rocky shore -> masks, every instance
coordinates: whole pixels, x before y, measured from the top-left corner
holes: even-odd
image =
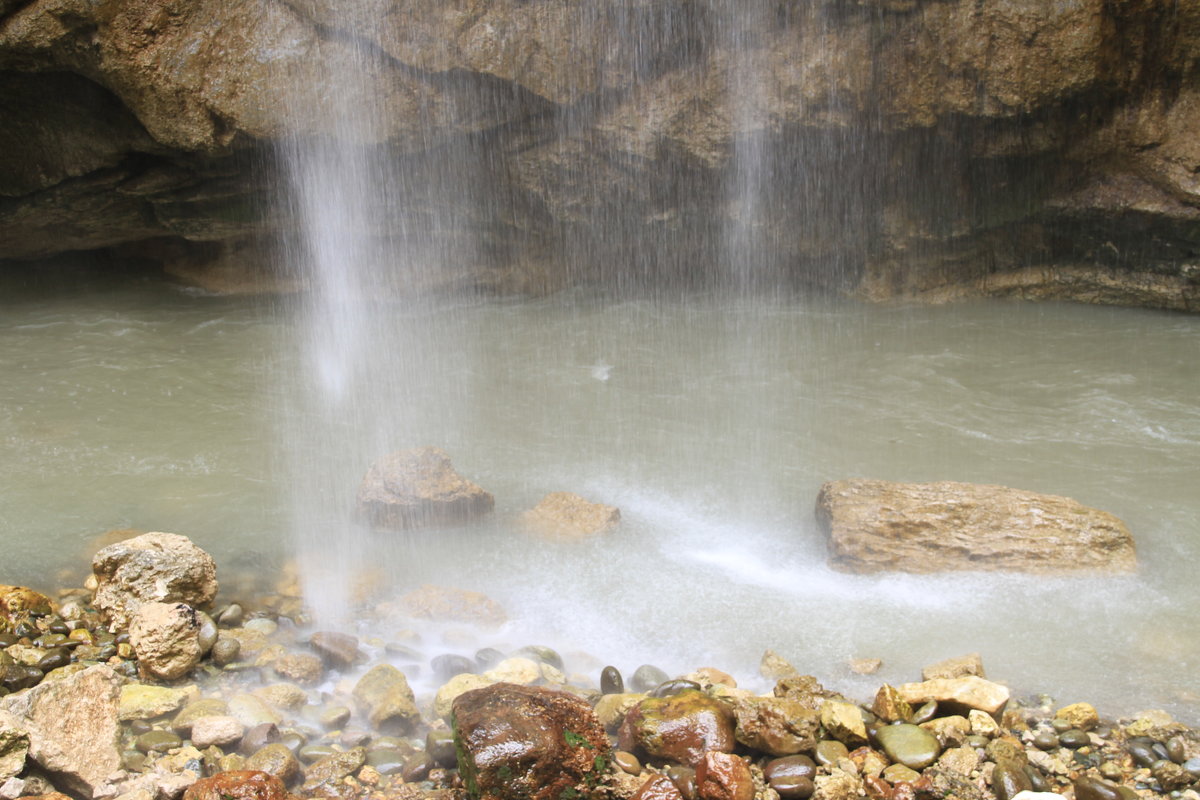
[[[846,698],[767,651],[757,676],[739,676],[744,684],[770,687],[760,693],[739,685],[739,679],[709,665],[675,676],[646,664],[627,676],[589,655],[558,652],[535,644],[473,652],[463,628],[502,624],[504,611],[482,594],[429,586],[368,610],[372,634],[312,629],[296,582],[285,575],[269,590],[235,598],[221,596],[213,559],[182,535],[149,532],[97,551],[87,585],[46,595],[24,587],[0,586],[0,796],[168,800],[315,798],[546,800],[907,800],[918,797],[969,800],[1134,800],[1168,795],[1179,800],[1200,800],[1200,733],[1158,710],[1113,720],[1083,701],[1063,705],[1044,697],[1020,698],[987,676],[977,655],[929,665],[914,683],[880,686],[874,697]],[[436,656],[427,632],[431,622],[443,631]],[[863,661],[852,667],[867,674],[879,664]]]

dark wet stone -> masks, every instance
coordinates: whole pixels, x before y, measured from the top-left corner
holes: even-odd
[[[828,766],[836,764],[838,760],[848,757],[849,752],[847,747],[839,741],[827,739],[818,742],[814,750],[814,757],[818,764]]]
[[[22,621],[12,629],[18,638],[26,638],[31,639],[38,634],[38,629],[34,625],[27,621]]]
[[[694,769],[677,764],[666,769],[664,773],[675,786],[685,800],[696,800],[697,796],[696,774]]]
[[[37,637],[32,642],[32,646],[44,649],[50,649],[60,646],[68,640],[66,635],[60,634],[47,633]]]
[[[1038,749],[1046,751],[1056,749],[1060,746],[1060,737],[1053,732],[1047,731],[1040,731],[1033,737],[1032,744]]]
[[[624,692],[624,682],[620,672],[615,666],[605,666],[601,672],[600,679],[600,687],[602,694],[619,694]]]
[[[667,698],[648,698],[630,709],[620,727],[618,737],[620,749],[640,755],[644,754],[653,759],[668,761],[695,767],[707,751],[732,752],[736,744],[734,735],[735,717],[727,705],[699,691],[687,690]]]
[[[1072,749],[1076,749],[1090,745],[1090,738],[1086,732],[1078,729],[1070,729],[1060,734],[1058,738],[1061,746]]]
[[[495,648],[488,647],[478,650],[475,654],[475,660],[478,666],[478,671],[482,672],[491,669],[508,657],[502,652]]]
[[[427,752],[437,765],[448,769],[456,766],[457,758],[452,731],[444,730],[428,732],[425,743]]]
[[[41,681],[44,676],[41,670],[36,668],[18,665],[10,665],[0,668],[0,685],[11,693],[35,686]]]
[[[36,666],[40,670],[44,672],[48,672],[59,667],[65,666],[71,663],[71,655],[69,650],[65,648],[55,648],[47,652],[38,662]]]
[[[806,755],[791,755],[769,760],[762,769],[769,786],[777,792],[782,800],[805,800],[815,791],[813,782],[817,768],[815,762]]]
[[[564,669],[563,661],[560,655],[554,650],[548,647],[537,645],[530,645],[521,648],[514,653],[515,656],[529,658],[536,661],[550,665],[560,670]]]
[[[586,702],[571,694],[542,688],[502,683],[466,692],[454,700],[452,707],[459,772],[471,796],[520,797],[530,800],[553,800],[583,792],[597,783],[608,769],[609,746],[607,736]]]
[[[630,680],[630,687],[633,692],[647,693],[660,684],[667,681],[671,678],[660,669],[651,665],[646,664],[638,667],[633,674]]]
[[[143,753],[158,752],[164,752],[180,746],[182,742],[181,738],[173,732],[162,730],[152,730],[138,736],[135,741],[136,748]]]
[[[1033,788],[1031,782],[1021,766],[1006,762],[997,764],[992,774],[991,785],[997,800],[1011,800],[1022,791],[1029,791]]]
[[[617,750],[613,755],[613,761],[619,769],[628,774],[637,775],[642,771],[642,766],[639,759],[632,754],[625,751]]]
[[[1154,777],[1165,791],[1171,792],[1188,787],[1194,780],[1189,772],[1180,765],[1168,760],[1162,760],[1151,770]]]
[[[1049,783],[1044,776],[1038,769],[1028,763],[1023,769],[1030,782],[1033,792],[1047,792],[1051,791]]]
[[[701,685],[697,682],[685,679],[673,679],[663,682],[657,686],[649,693],[651,697],[660,698],[676,695],[684,691],[702,691]]]
[[[1074,781],[1075,800],[1122,800],[1122,796],[1117,785],[1102,779],[1090,777],[1084,777]]]
[[[0,633],[0,648],[6,648],[19,642],[20,637],[13,633]]]
[[[1150,768],[1154,762],[1161,758],[1154,750],[1152,741],[1143,737],[1132,739],[1126,743],[1126,750],[1136,763],[1140,766]]]
[[[54,618],[47,623],[47,631],[52,634],[60,634],[66,636],[72,630],[68,623],[60,618]]]
[[[1183,764],[1186,759],[1186,745],[1182,738],[1176,736],[1169,739],[1165,742],[1165,748],[1171,761],[1177,764]]]
[[[477,668],[476,662],[472,659],[465,656],[454,654],[444,654],[434,657],[429,663],[434,675],[438,680],[444,682],[457,675],[465,673],[474,673]]]
[[[881,727],[876,735],[880,746],[892,761],[918,771],[932,764],[941,753],[941,746],[934,735],[915,725],[903,723]]]
[[[344,669],[354,665],[358,660],[360,656],[357,637],[339,632],[322,631],[312,634],[309,640],[309,644],[318,655],[332,668]]]
[[[136,750],[126,750],[121,752],[121,764],[123,769],[133,772],[138,772],[142,770],[146,762],[147,758],[146,754]]]
[[[287,747],[294,752],[298,752],[306,743],[308,739],[298,732],[294,731],[281,731],[279,742]]]
[[[419,752],[410,756],[405,760],[400,774],[403,780],[410,783],[424,780],[436,765],[432,758],[426,752]]]
[[[1200,757],[1193,757],[1183,762],[1182,767],[1196,778],[1200,780]]]
[[[154,730],[154,726],[150,721],[142,719],[137,719],[130,721],[129,726],[131,733],[137,736],[148,732]]]
[[[196,617],[200,624],[199,630],[197,636],[202,654],[208,654],[218,640],[218,630],[216,622],[207,614],[201,611],[196,611]]]

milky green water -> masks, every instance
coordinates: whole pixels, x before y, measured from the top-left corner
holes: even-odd
[[[715,664],[750,682],[767,646],[841,689],[865,695],[880,683],[918,679],[920,664],[970,651],[981,651],[990,674],[1022,693],[1048,692],[1064,703],[1087,698],[1116,713],[1163,706],[1185,719],[1200,720],[1200,579],[1200,318],[1139,310],[999,303],[893,310],[797,298],[751,301],[707,296],[629,302],[575,293],[541,301],[391,307],[369,346],[379,355],[352,391],[354,409],[368,405],[388,421],[364,431],[363,417],[313,400],[299,315],[285,302],[205,297],[153,280],[29,282],[9,277],[0,284],[0,581],[50,589],[88,562],[97,534],[122,527],[185,533],[217,557],[221,576],[266,570],[300,549],[319,588],[318,612],[342,615],[345,578],[366,565],[380,569],[394,594],[429,581],[485,591],[504,605],[515,621],[495,636],[498,644],[544,642],[629,669],[649,660],[672,672]],[[828,571],[811,512],[821,482],[851,476],[987,482],[1070,496],[1121,516],[1137,539],[1142,570],[1133,577],[1072,579],[993,575],[854,577]],[[424,444],[443,446],[460,471],[496,494],[495,518],[476,526],[415,536],[360,531],[344,515],[371,452]],[[515,518],[548,491],[568,490],[621,507],[623,522],[616,532],[585,543],[545,542],[521,532]],[[845,670],[848,657],[882,657],[880,674],[858,679]],[[318,463],[323,479],[309,483],[304,470]]]

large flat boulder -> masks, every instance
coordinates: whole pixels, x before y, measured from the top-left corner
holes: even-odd
[[[952,482],[908,483],[853,478],[823,484],[817,499],[816,516],[827,542],[829,564],[837,570],[860,573],[895,571],[921,573],[956,570],[999,570],[1046,573],[1084,571],[1127,572],[1137,568],[1134,540],[1122,521],[1110,514],[1081,504],[1069,498],[989,485]]]
[[[493,511],[494,497],[455,471],[447,454],[437,447],[421,447],[394,452],[383,457],[371,465],[361,482],[357,497],[358,511],[361,517],[373,527],[400,530],[461,524]]]

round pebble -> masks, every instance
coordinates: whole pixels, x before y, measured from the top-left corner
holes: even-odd
[[[828,739],[819,741],[816,746],[814,752],[814,757],[817,762],[824,766],[828,766],[836,764],[840,759],[848,757],[849,752],[845,745],[840,742],[835,740]]]
[[[1032,744],[1037,748],[1044,751],[1056,749],[1060,746],[1060,741],[1059,736],[1052,732],[1048,731],[1040,731],[1033,737]]]
[[[936,700],[931,700],[914,710],[911,720],[912,724],[919,725],[934,718],[938,710],[938,705]]]
[[[902,723],[894,725],[883,726],[878,730],[877,737],[879,744],[891,760],[914,770],[920,770],[934,763],[941,751],[941,747],[936,737],[927,731],[913,724]]]
[[[997,800],[1011,800],[1022,791],[1028,791],[1032,789],[1031,783],[1024,770],[1006,762],[997,765],[993,771],[991,781],[992,788]]]
[[[613,755],[613,763],[620,769],[627,774],[636,775],[642,771],[642,766],[638,758],[629,752],[623,751],[615,751]]]
[[[182,742],[181,738],[173,732],[162,730],[152,730],[138,736],[135,741],[135,745],[139,751],[144,753],[157,752],[164,752],[180,746]]]
[[[630,678],[630,685],[633,691],[645,693],[650,691],[660,684],[670,680],[670,676],[660,669],[651,665],[645,664],[638,667]]]
[[[71,663],[71,658],[70,651],[65,648],[56,648],[47,652],[37,663],[37,668],[45,672],[64,666]]]
[[[548,664],[560,670],[564,668],[563,660],[559,654],[553,649],[545,646],[535,645],[530,645],[521,648],[513,655],[517,656],[526,657],[542,663]]]
[[[1167,740],[1165,747],[1171,761],[1177,764],[1183,764],[1186,759],[1186,745],[1180,737],[1176,736]]]
[[[310,764],[321,759],[339,752],[329,745],[315,744],[301,746],[297,753],[298,758],[302,761]]]
[[[664,772],[680,792],[685,800],[696,800],[697,796],[696,777],[695,770],[685,766],[671,766]]]
[[[1155,752],[1152,746],[1152,741],[1143,737],[1132,739],[1126,743],[1126,750],[1138,765],[1144,767],[1149,767],[1161,757]]]
[[[774,787],[775,778],[806,778],[811,779],[815,777],[817,770],[816,763],[806,755],[791,755],[772,759],[763,766],[763,774]]]
[[[434,657],[429,663],[434,675],[439,681],[444,682],[457,675],[465,673],[474,673],[477,668],[476,661],[465,656],[454,654],[445,654]]]
[[[197,611],[196,614],[200,624],[198,635],[198,641],[202,654],[209,653],[218,639],[218,630],[217,625],[213,619],[207,614],[201,611]]]
[[[1058,736],[1061,746],[1072,749],[1078,749],[1090,745],[1090,738],[1087,733],[1079,729],[1069,729]]]
[[[405,766],[406,755],[396,747],[373,747],[367,750],[367,763],[383,775],[392,775],[401,773]]]
[[[452,732],[447,730],[431,731],[426,735],[425,747],[426,751],[440,767],[453,768],[457,765],[457,755]]]
[[[231,628],[240,626],[244,618],[244,610],[239,604],[233,603],[228,606],[219,613],[216,621],[222,627]]]
[[[600,686],[602,694],[619,694],[624,692],[624,682],[620,671],[615,667],[610,665],[603,668],[600,677]]]
[[[1184,769],[1198,779],[1200,779],[1200,757],[1195,757],[1185,760],[1182,764]]]
[[[492,668],[503,661],[508,656],[495,648],[488,647],[478,650],[475,654],[475,660],[478,666],[478,671],[485,671]]]

